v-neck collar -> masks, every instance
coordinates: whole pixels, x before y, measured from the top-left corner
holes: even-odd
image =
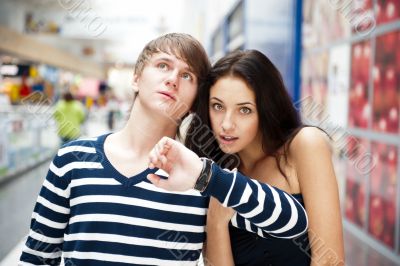
[[[104,159],[101,162],[103,165],[105,173],[116,180],[124,186],[129,187],[139,183],[143,181],[147,181],[146,176],[151,173],[155,173],[158,169],[159,168],[150,169],[148,168],[141,172],[135,175],[131,176],[126,176],[121,173],[111,164],[106,155],[104,148],[104,144],[106,139],[112,133],[108,133],[99,137],[97,143],[97,148]]]

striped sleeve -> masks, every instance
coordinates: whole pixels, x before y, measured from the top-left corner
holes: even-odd
[[[21,257],[18,265],[60,265],[61,257],[64,233],[68,223],[70,211],[69,204],[69,166],[63,162],[62,158],[57,155],[51,163],[46,177],[36,202],[32,216],[29,234],[26,242],[23,248]]]
[[[255,226],[258,232],[260,230],[269,235],[280,238],[293,238],[307,231],[308,223],[307,215],[304,208],[295,198],[281,190],[247,177],[235,170],[231,171],[221,169],[217,164],[213,163],[212,169],[213,171],[208,188],[201,194],[215,197],[226,207],[230,207],[236,210],[244,224],[241,228],[254,232],[251,228]]]

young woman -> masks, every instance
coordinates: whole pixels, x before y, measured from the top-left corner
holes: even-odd
[[[185,145],[199,156],[211,158],[218,164],[230,167],[232,162],[226,154],[239,155],[240,161],[237,171],[261,183],[268,184],[286,192],[299,200],[304,206],[308,215],[309,231],[295,239],[276,238],[274,234],[266,234],[258,228],[256,222],[248,220],[245,214],[231,210],[225,202],[211,198],[207,218],[207,234],[206,257],[210,265],[344,265],[344,256],[341,218],[337,184],[331,160],[331,152],[324,132],[314,127],[303,126],[285,89],[280,73],[267,57],[258,51],[235,51],[219,60],[211,70],[208,84],[200,89],[196,105],[197,116],[189,126]],[[170,176],[168,180],[150,179],[155,183],[160,182],[165,189],[170,185],[164,182],[186,183],[195,182],[189,176],[198,176],[197,184],[202,179],[204,169],[190,172],[189,169],[200,169],[198,157],[196,161],[190,153],[183,153],[183,146],[170,139],[160,141],[150,157],[151,164],[163,168],[169,168]],[[220,180],[213,172],[207,181],[211,187]],[[187,178],[180,180],[174,177],[179,173]],[[214,134],[209,135],[206,128],[211,128]],[[257,212],[269,212],[265,208]]]

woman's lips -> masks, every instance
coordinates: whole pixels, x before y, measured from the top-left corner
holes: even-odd
[[[229,136],[220,135],[219,138],[220,143],[225,145],[229,145],[234,143],[238,138],[237,137]]]

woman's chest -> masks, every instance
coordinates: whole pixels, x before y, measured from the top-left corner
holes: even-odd
[[[262,183],[265,183],[280,189],[288,193],[293,194],[299,193],[300,191],[299,185],[295,169],[288,165],[281,165],[282,171],[279,168],[276,163],[272,162],[258,166],[244,174]]]

